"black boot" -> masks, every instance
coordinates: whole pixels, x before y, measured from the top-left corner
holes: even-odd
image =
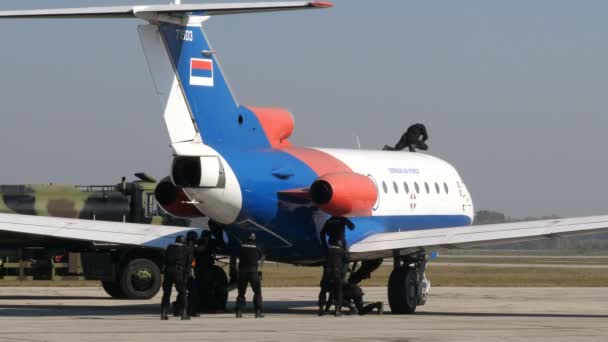
[[[341,307],[336,307],[335,316],[335,317],[339,317],[343,316],[342,312],[341,311]]]
[[[243,317],[242,312],[242,311],[238,309],[234,312],[236,313],[236,318],[241,318]]]
[[[180,310],[179,306],[177,302],[173,302],[172,304],[173,308],[173,316],[175,317],[179,317],[180,315]]]
[[[264,314],[260,311],[262,310],[256,310],[255,313],[255,318],[264,318]]]
[[[191,319],[189,315],[187,314],[182,314],[181,319],[182,320],[189,320]]]
[[[318,316],[324,316],[325,314],[324,306],[322,305],[319,306]]]
[[[167,313],[167,308],[165,306],[161,306],[161,320],[167,320],[169,319]]]

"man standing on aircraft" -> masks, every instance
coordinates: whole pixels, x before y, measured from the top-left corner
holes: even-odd
[[[356,226],[349,219],[345,217],[340,217],[334,216],[328,219],[320,232],[320,238],[323,245],[327,248],[328,244],[327,238],[329,235],[329,245],[336,245],[337,241],[341,241],[343,246],[347,246],[345,235],[345,227],[348,227],[349,230],[353,230]]]
[[[386,145],[384,146],[383,150],[396,151],[402,150],[406,147],[408,147],[410,152],[415,152],[417,148],[424,151],[428,150],[428,146],[426,143],[429,137],[425,126],[420,123],[416,123],[408,128],[396,145],[393,147]]]
[[[187,300],[186,285],[188,274],[191,270],[192,256],[191,250],[185,246],[183,236],[176,236],[175,243],[168,246],[165,255],[165,265],[166,265],[162,287],[163,293],[161,304],[161,320],[168,320],[167,311],[170,304],[170,298],[173,285],[175,285],[180,300],[177,304],[181,311],[182,320],[186,320],[190,319],[187,309]]]
[[[263,318],[264,316],[262,312],[262,297],[260,276],[258,270],[259,262],[262,257],[262,253],[256,244],[256,237],[254,233],[251,233],[249,237],[245,242],[241,244],[238,255],[239,262],[238,265],[238,293],[236,307],[236,318],[242,318],[242,313],[246,306],[245,294],[247,289],[248,284],[250,284],[254,293],[253,299],[256,318]]]
[[[335,309],[335,316],[339,317],[342,315],[341,311],[343,296],[342,289],[343,291],[344,275],[343,271],[348,262],[348,252],[341,240],[336,240],[338,241],[331,242],[327,248],[326,259],[324,266],[322,279],[320,285],[321,289],[319,295],[318,303],[319,307],[319,316],[324,315],[324,308],[327,301],[327,295],[330,290],[333,294]]]

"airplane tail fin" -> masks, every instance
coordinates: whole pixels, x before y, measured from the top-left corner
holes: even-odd
[[[164,117],[172,144],[200,139],[211,146],[225,142],[229,137],[230,127],[238,122],[238,105],[223,75],[216,55],[207,40],[197,17],[189,17],[189,23],[182,25],[166,23],[141,25],[138,29],[143,47],[156,90],[164,109]]]
[[[272,142],[267,133],[277,131],[267,119],[268,114],[277,112],[256,113],[255,109],[249,109],[238,105],[221,70],[217,55],[210,45],[202,28],[203,23],[211,16],[233,14],[322,8],[331,7],[331,3],[319,1],[294,1],[287,2],[232,3],[216,4],[186,4],[135,6],[123,6],[21,11],[0,11],[0,18],[138,18],[146,20],[149,24],[139,26],[138,30],[155,88],[164,110],[164,117],[172,145],[189,142],[203,142],[211,147],[234,144],[246,144],[250,146],[262,147],[278,145],[284,143],[280,137]],[[260,116],[266,116],[266,123],[260,122]],[[285,132],[279,132],[278,136],[282,137]]]

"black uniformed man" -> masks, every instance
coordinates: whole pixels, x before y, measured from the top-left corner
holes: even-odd
[[[354,308],[359,315],[365,315],[371,312],[376,308],[378,316],[383,314],[383,302],[375,302],[364,306],[363,298],[364,294],[361,288],[357,285],[349,282],[345,282],[343,286],[343,301],[347,303],[354,302]],[[326,312],[329,311],[331,300],[333,297],[333,292],[330,295],[330,301],[326,304],[325,309]]]
[[[333,293],[335,308],[335,316],[342,316],[341,310],[343,297],[342,293],[344,277],[343,270],[348,262],[348,252],[344,246],[342,241],[338,240],[328,246],[326,256],[326,260],[324,266],[322,279],[320,285],[321,289],[319,295],[319,299],[318,303],[319,307],[319,314],[321,317],[324,313],[324,307],[327,301],[327,293],[331,291]]]
[[[326,248],[328,245],[327,236],[329,236],[329,245],[336,245],[337,241],[342,241],[342,246],[347,246],[345,235],[345,225],[349,230],[353,230],[355,226],[348,218],[342,217],[338,217],[334,216],[328,219],[320,232],[320,237],[321,241]]]
[[[256,237],[253,232],[246,241],[241,244],[238,255],[239,262],[238,267],[239,276],[238,277],[238,293],[236,307],[236,318],[242,318],[242,313],[246,306],[245,294],[247,289],[248,284],[250,284],[254,293],[253,302],[254,300],[255,318],[263,318],[262,307],[262,298],[260,277],[258,271],[259,260],[261,259],[262,254],[256,244]]]
[[[181,315],[183,320],[189,319],[187,308],[187,302],[186,285],[188,274],[191,270],[192,256],[191,250],[184,245],[183,236],[177,236],[175,243],[168,246],[165,255],[165,265],[166,265],[162,287],[163,293],[161,304],[161,320],[168,320],[167,311],[170,304],[170,298],[173,285],[175,285],[180,301],[178,304],[181,309]]]
[[[215,249],[226,248],[226,245],[223,238],[223,232],[225,226],[212,220],[207,223],[210,229],[210,238],[213,243],[212,245]],[[229,260],[229,283],[228,287],[235,290],[238,286],[238,277],[237,256],[231,255]]]
[[[191,268],[187,273],[187,280],[188,302],[188,314],[192,317],[196,317],[200,316],[198,312],[199,312],[199,308],[200,296],[199,289],[197,285],[196,275]],[[186,236],[186,247],[192,255],[195,261],[194,260],[195,267],[197,264],[196,255],[202,253],[203,247],[199,245],[198,240],[198,234],[194,231],[189,231]],[[180,301],[178,298],[178,304]]]
[[[423,124],[417,123],[408,128],[396,145],[392,147],[385,145],[384,150],[398,151],[402,150],[406,147],[408,147],[410,152],[415,152],[417,148],[424,151],[428,150],[428,146],[426,143],[429,137],[426,128]]]
[[[201,233],[201,237],[199,241],[199,244],[202,248],[197,251],[200,252],[196,254],[195,260],[195,271],[203,271],[207,269],[212,266],[215,262],[216,252],[216,241],[212,237],[210,231],[206,230]]]

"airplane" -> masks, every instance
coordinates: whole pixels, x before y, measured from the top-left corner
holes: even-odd
[[[428,251],[436,247],[461,248],[608,231],[608,215],[540,221],[471,226],[474,216],[473,201],[463,179],[450,163],[425,153],[297,147],[289,139],[294,129],[294,118],[289,111],[279,108],[247,106],[238,103],[220,67],[218,53],[211,47],[202,28],[211,17],[247,13],[330,8],[332,3],[319,1],[280,2],[151,5],[4,11],[0,12],[0,19],[136,18],[146,22],[137,28],[156,94],[159,98],[173,153],[170,177],[161,182],[156,191],[156,197],[165,210],[177,216],[193,217],[204,216],[222,229],[232,247],[254,231],[267,260],[300,265],[321,265],[325,251],[318,234],[325,221],[332,216],[348,216],[357,228],[346,232],[352,262],[360,262],[357,278],[366,278],[387,258],[393,258],[393,268],[387,285],[389,304],[394,315],[412,313],[427,300],[430,284],[425,275]],[[164,248],[183,230],[150,225],[122,224],[1,214],[0,231],[42,235],[69,239]]]

